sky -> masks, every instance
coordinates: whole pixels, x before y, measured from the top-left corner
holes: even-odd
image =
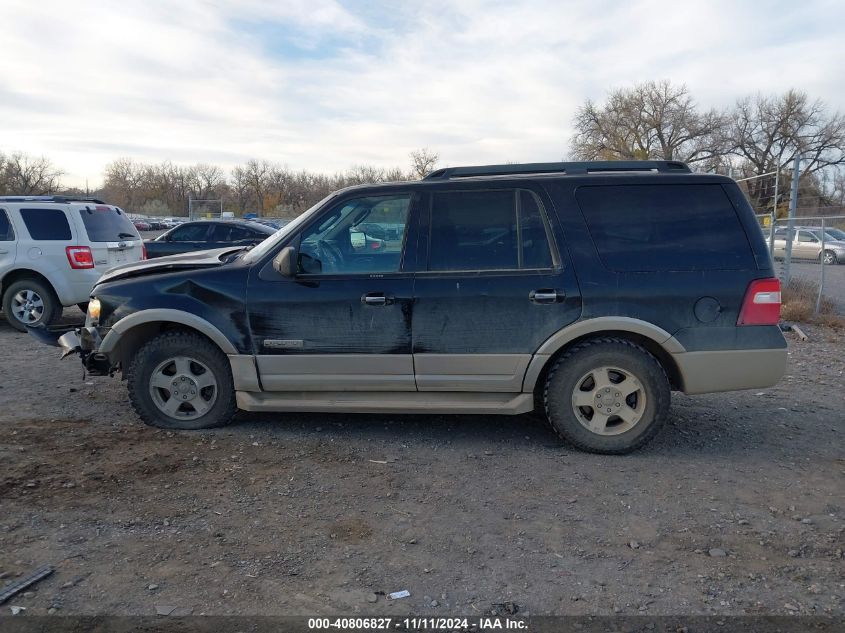
[[[710,0],[706,2],[641,0],[519,1],[453,0],[427,2],[307,0],[125,0],[119,3],[94,0],[0,0],[0,152],[20,151],[50,157],[65,173],[65,184],[96,187],[108,162],[122,156],[142,162],[213,163],[228,169],[253,157],[293,167],[331,173],[361,164],[409,167],[409,152],[425,146],[439,153],[442,165],[553,161],[567,157],[573,116],[586,99],[601,101],[609,90],[642,81],[667,79],[687,86],[702,107],[729,107],[741,96],[800,88],[835,110],[845,110],[845,2],[838,0],[769,1]]]

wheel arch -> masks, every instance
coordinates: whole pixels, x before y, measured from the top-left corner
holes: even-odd
[[[614,338],[627,340],[642,347],[656,358],[666,372],[672,390],[680,390],[683,386],[683,378],[679,367],[672,355],[686,351],[682,345],[670,334],[661,328],[645,321],[623,317],[600,317],[577,322],[564,328],[553,335],[537,350],[528,367],[522,391],[541,395],[548,373],[561,355],[586,340],[597,338]]]
[[[144,342],[166,330],[178,329],[195,332],[216,345],[227,356],[237,355],[238,351],[225,335],[216,327],[205,319],[184,311],[172,309],[152,309],[136,312],[116,322],[104,338],[97,351],[109,357],[114,364],[119,363],[125,368],[131,358]]]
[[[4,295],[9,286],[18,281],[31,278],[47,285],[57,297],[58,295],[54,285],[44,274],[29,268],[18,268],[10,271],[4,276],[0,282],[0,296]]]

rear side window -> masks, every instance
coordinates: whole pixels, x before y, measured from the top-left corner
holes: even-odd
[[[514,270],[521,269],[551,268],[552,262],[546,222],[536,198],[531,192],[519,190],[500,190],[496,191],[465,191],[438,193],[433,195],[430,242],[429,271],[448,271]]]
[[[609,269],[617,271],[655,271],[728,270],[753,269],[755,265],[749,242],[735,210],[720,184],[696,185],[640,185],[584,186],[577,189],[576,196],[603,264]]]
[[[130,219],[118,209],[106,206],[98,206],[93,209],[80,209],[80,214],[90,241],[95,242],[111,242],[132,239],[139,239],[140,237]]]
[[[67,217],[63,211],[58,209],[21,209],[20,213],[28,232],[33,240],[67,241],[71,239],[71,232]]]
[[[15,237],[14,232],[7,214],[5,210],[0,209],[0,241],[12,241]]]

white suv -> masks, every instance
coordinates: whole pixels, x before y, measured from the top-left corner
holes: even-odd
[[[79,305],[84,308],[94,285],[106,270],[119,264],[138,261],[145,258],[143,242],[136,228],[122,210],[97,200],[54,196],[0,196],[0,293],[2,297],[2,310],[11,326],[24,332],[27,326],[49,325],[60,317],[63,306]]]

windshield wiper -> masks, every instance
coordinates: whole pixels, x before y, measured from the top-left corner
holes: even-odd
[[[118,235],[119,238],[134,238],[135,236],[134,234],[130,234],[126,232],[120,232]]]

